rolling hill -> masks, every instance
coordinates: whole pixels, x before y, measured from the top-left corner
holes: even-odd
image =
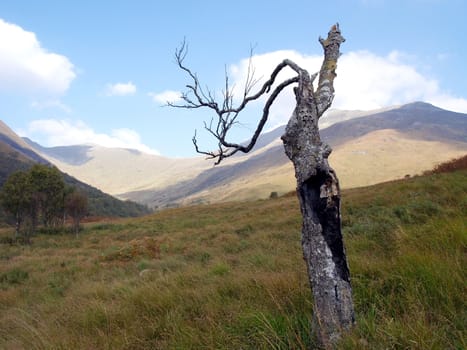
[[[128,199],[156,207],[234,200],[265,198],[272,192],[284,193],[296,188],[292,165],[284,154],[280,136],[284,132],[283,126],[262,135],[253,151],[249,154],[236,156],[226,160],[219,166],[213,167],[212,162],[199,158],[175,159],[145,154],[129,149],[111,149],[95,146],[78,146],[45,148],[28,142],[37,152],[64,171],[104,191],[123,199]],[[349,188],[369,185],[420,173],[441,162],[467,154],[467,115],[444,110],[423,102],[415,103],[373,111],[331,111],[320,120],[323,140],[334,148],[329,161],[337,171],[342,187]]]
[[[233,203],[220,203],[164,210],[141,218],[119,219],[87,224],[78,239],[70,235],[38,234],[30,247],[7,243],[13,229],[0,231],[0,349],[242,349],[246,350],[269,349],[317,349],[310,335],[313,313],[310,288],[300,242],[301,216],[297,197],[293,193],[275,199]],[[357,323],[353,331],[344,338],[335,350],[396,349],[465,349],[465,320],[466,210],[459,200],[459,193],[467,193],[467,170],[456,165],[451,173],[439,173],[343,191],[342,196],[343,232],[351,275]]]
[[[12,131],[7,125],[0,121],[0,188],[11,173],[22,170],[26,170],[36,163],[47,164],[53,164],[38,154],[35,149]],[[118,216],[122,217],[129,216],[137,216],[146,214],[150,211],[145,206],[129,201],[123,201],[107,194],[98,189],[80,181],[70,175],[63,173],[64,180],[66,184],[80,189],[87,194],[89,201],[89,210],[91,215],[96,216]],[[4,214],[0,211],[0,221],[4,219]]]

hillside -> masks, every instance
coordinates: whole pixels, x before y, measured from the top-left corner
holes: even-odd
[[[293,168],[284,153],[280,137],[283,133],[284,126],[261,135],[255,148],[250,154],[234,156],[215,168],[212,163],[201,158],[174,159],[146,154],[129,149],[111,149],[92,145],[45,148],[29,141],[29,145],[61,169],[81,180],[122,199],[128,199],[156,207],[176,206],[197,203],[208,203],[233,200],[248,200],[268,197],[271,192],[285,193],[295,188]],[[322,126],[322,138],[334,148],[329,161],[337,172],[343,188],[351,188],[365,186],[421,173],[438,163],[467,154],[467,115],[444,110],[426,103],[418,102],[411,104],[372,111],[331,111],[319,121]]]
[[[89,224],[80,237],[39,235],[30,248],[0,243],[0,348],[9,349],[37,348],[144,349],[313,349],[313,340],[307,335],[312,316],[310,293],[300,247],[300,214],[296,197],[291,194],[277,199],[198,206],[167,210],[142,218]],[[467,261],[463,248],[467,245],[465,199],[458,195],[467,193],[467,169],[413,178],[343,192],[343,226],[352,278],[357,324],[353,332],[339,344],[338,349],[465,349],[465,268]],[[0,235],[9,236],[10,229]]]
[[[0,121],[0,188],[11,173],[29,169],[34,163],[50,164],[50,162],[35,152],[32,147],[19,137],[8,127]],[[89,210],[91,216],[115,216],[119,217],[136,216],[147,214],[150,212],[145,206],[129,201],[124,202],[78,180],[70,175],[63,173],[64,180],[67,185],[77,187],[87,194],[89,201]],[[0,206],[0,223],[5,221],[5,215]]]
[[[45,164],[49,163],[47,160],[37,154],[23,139],[18,136],[5,124],[0,119],[0,187],[11,173],[18,170],[24,170],[30,167],[32,164],[37,163]]]
[[[27,160],[35,162],[44,164],[49,162],[46,159],[42,157],[31,147],[21,138],[17,135],[4,123],[0,119],[0,142],[2,145],[2,150],[6,151],[5,147],[8,147],[7,153],[17,153],[21,161]]]
[[[331,125],[321,130],[322,139],[333,147],[333,152],[330,157],[330,163],[336,170],[343,188],[352,188],[374,184],[421,173],[441,162],[467,154],[467,115],[443,110],[425,103],[415,103],[372,113],[343,111],[340,116],[336,110],[324,119],[323,124]],[[284,131],[283,126],[261,136],[253,153],[226,161],[220,166],[208,169],[198,174],[191,179],[163,188],[118,194],[121,197],[143,202],[153,206],[162,206],[168,203],[177,203],[186,204],[193,203],[267,198],[271,192],[285,193],[296,188],[292,164],[285,156],[280,138]]]
[[[335,146],[343,145],[349,140],[358,138],[375,131],[389,129],[398,131],[415,140],[434,141],[448,141],[467,142],[467,115],[465,114],[447,111],[427,103],[420,102],[416,102],[385,111],[376,113],[362,117],[349,120],[343,123],[337,123],[328,128],[324,132],[324,137],[327,141]]]
[[[45,148],[29,140],[25,140],[41,154],[63,171],[72,175],[84,182],[95,186],[103,191],[117,196],[122,193],[138,190],[145,190],[151,188],[163,188],[188,179],[213,166],[201,158],[173,159],[155,155],[147,154],[132,149],[114,148],[109,148],[93,145],[83,145]]]

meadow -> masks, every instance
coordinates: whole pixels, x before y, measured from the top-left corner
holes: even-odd
[[[309,332],[312,316],[312,300],[300,246],[301,217],[296,196],[292,193],[281,197],[267,200],[204,205],[167,210],[137,219],[106,220],[86,224],[77,239],[70,233],[36,235],[29,246],[8,243],[13,229],[7,228],[0,232],[0,349],[301,349],[316,348]],[[338,349],[465,349],[467,317],[466,299],[467,233],[467,169],[447,173],[431,174],[343,192],[343,229],[351,273],[357,322],[353,331],[338,344]]]

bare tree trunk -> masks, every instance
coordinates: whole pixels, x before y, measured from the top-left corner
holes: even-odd
[[[256,82],[252,75],[248,75],[242,102],[237,107],[233,107],[233,96],[226,76],[226,85],[224,93],[224,101],[220,104],[216,102],[211,92],[203,90],[196,74],[183,64],[187,52],[185,42],[176,52],[175,56],[178,66],[192,78],[192,84],[187,86],[188,92],[182,94],[183,104],[167,104],[174,107],[191,109],[204,107],[213,110],[218,116],[217,122],[205,123],[205,129],[218,140],[218,151],[201,151],[198,146],[195,132],[193,142],[197,152],[217,160],[216,164],[240,151],[246,153],[253,148],[268,118],[270,107],[282,90],[292,84],[299,83],[294,90],[296,98],[296,107],[282,137],[286,154],[294,165],[297,182],[297,190],[303,218],[302,239],[303,256],[307,266],[309,279],[314,298],[314,330],[319,342],[326,348],[332,348],[343,332],[354,324],[354,316],[350,278],[342,237],[340,210],[340,192],[338,180],[335,173],[327,161],[332,149],[321,141],[318,126],[318,120],[331,105],[334,95],[333,83],[336,73],[337,61],[340,55],[340,44],[345,41],[341,34],[338,24],[332,26],[326,39],[319,39],[324,51],[324,59],[319,73],[310,76],[307,71],[290,60],[286,59],[276,66],[270,77],[254,95],[250,93]],[[236,122],[237,117],[247,104],[269,93],[263,109],[263,114],[249,143],[241,144],[229,142],[226,138],[229,131]],[[272,88],[279,73],[285,67],[292,69],[297,75],[284,81]],[[319,76],[316,92],[312,82]]]
[[[20,231],[21,219],[20,214],[18,213],[16,213],[15,230],[14,241],[16,242],[18,239]]]
[[[73,227],[75,234],[75,238],[77,238],[79,237],[80,225],[80,218],[78,217],[74,217],[73,220]]]
[[[354,315],[349,271],[342,238],[340,208],[340,192],[338,180],[335,173],[327,161],[332,149],[321,141],[318,126],[318,119],[331,103],[333,95],[332,81],[335,75],[334,71],[339,52],[337,47],[337,55],[326,55],[320,74],[320,80],[316,93],[313,88],[313,81],[316,76],[311,76],[304,70],[299,70],[299,85],[295,89],[296,107],[287,125],[285,133],[282,137],[286,154],[294,165],[297,184],[297,190],[303,219],[302,234],[303,256],[307,266],[309,279],[314,299],[314,331],[320,343],[326,348],[332,348],[344,330],[348,330],[354,324]],[[326,52],[328,41],[320,40]]]

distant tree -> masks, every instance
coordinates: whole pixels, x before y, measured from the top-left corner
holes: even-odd
[[[29,214],[32,200],[31,195],[31,185],[29,175],[25,172],[20,171],[11,174],[4,183],[0,196],[1,203],[5,211],[14,217],[15,221],[15,240],[18,238],[21,226],[25,218]]]
[[[32,186],[32,196],[34,203],[31,215],[33,222],[37,223],[37,216],[40,215],[44,226],[47,227],[60,225],[63,221],[65,189],[65,185],[62,174],[60,172],[56,167],[51,167],[44,165],[37,164],[32,167],[29,172],[30,179]]]
[[[183,64],[187,53],[185,42],[176,52],[175,56],[178,66],[189,75],[193,84],[187,85],[188,91],[182,95],[183,104],[168,103],[174,107],[191,109],[206,108],[210,109],[217,115],[217,119],[205,124],[205,128],[219,143],[216,151],[203,151],[198,147],[196,132],[193,141],[196,151],[216,160],[216,164],[240,151],[244,153],[249,152],[255,144],[268,118],[270,107],[282,90],[292,84],[298,84],[294,89],[296,100],[296,105],[282,138],[287,156],[294,164],[298,195],[303,218],[302,235],[302,249],[314,298],[314,332],[323,347],[332,348],[343,332],[354,324],[354,314],[349,272],[342,237],[340,207],[340,191],[337,176],[327,161],[332,149],[320,139],[318,120],[331,105],[334,95],[333,81],[336,76],[337,61],[340,55],[340,46],[344,39],[337,24],[331,28],[326,39],[318,39],[324,51],[324,58],[320,71],[311,76],[307,71],[290,60],[286,59],[276,66],[269,79],[253,95],[252,90],[258,82],[254,78],[250,60],[249,72],[241,101],[234,107],[233,90],[226,75],[222,101],[218,103],[210,91],[202,87],[196,74]],[[226,138],[233,126],[238,123],[237,116],[248,104],[268,94],[262,116],[249,142],[243,143],[230,142]],[[286,67],[295,72],[295,76],[275,85],[276,77]],[[319,76],[315,89],[313,82]]]
[[[75,190],[75,191],[67,195],[65,203],[65,209],[67,214],[72,217],[73,223],[73,229],[76,235],[78,235],[80,228],[80,221],[87,215],[88,209],[88,199],[86,195],[82,192]]]
[[[15,239],[19,235],[21,226],[25,226],[25,241],[28,242],[31,235],[35,234],[38,224],[42,223],[45,227],[56,226],[63,223],[64,207],[65,185],[61,174],[57,168],[44,165],[37,164],[27,171],[22,171],[16,172],[10,175],[5,182],[1,194],[1,200],[3,208],[9,213],[15,217]]]

